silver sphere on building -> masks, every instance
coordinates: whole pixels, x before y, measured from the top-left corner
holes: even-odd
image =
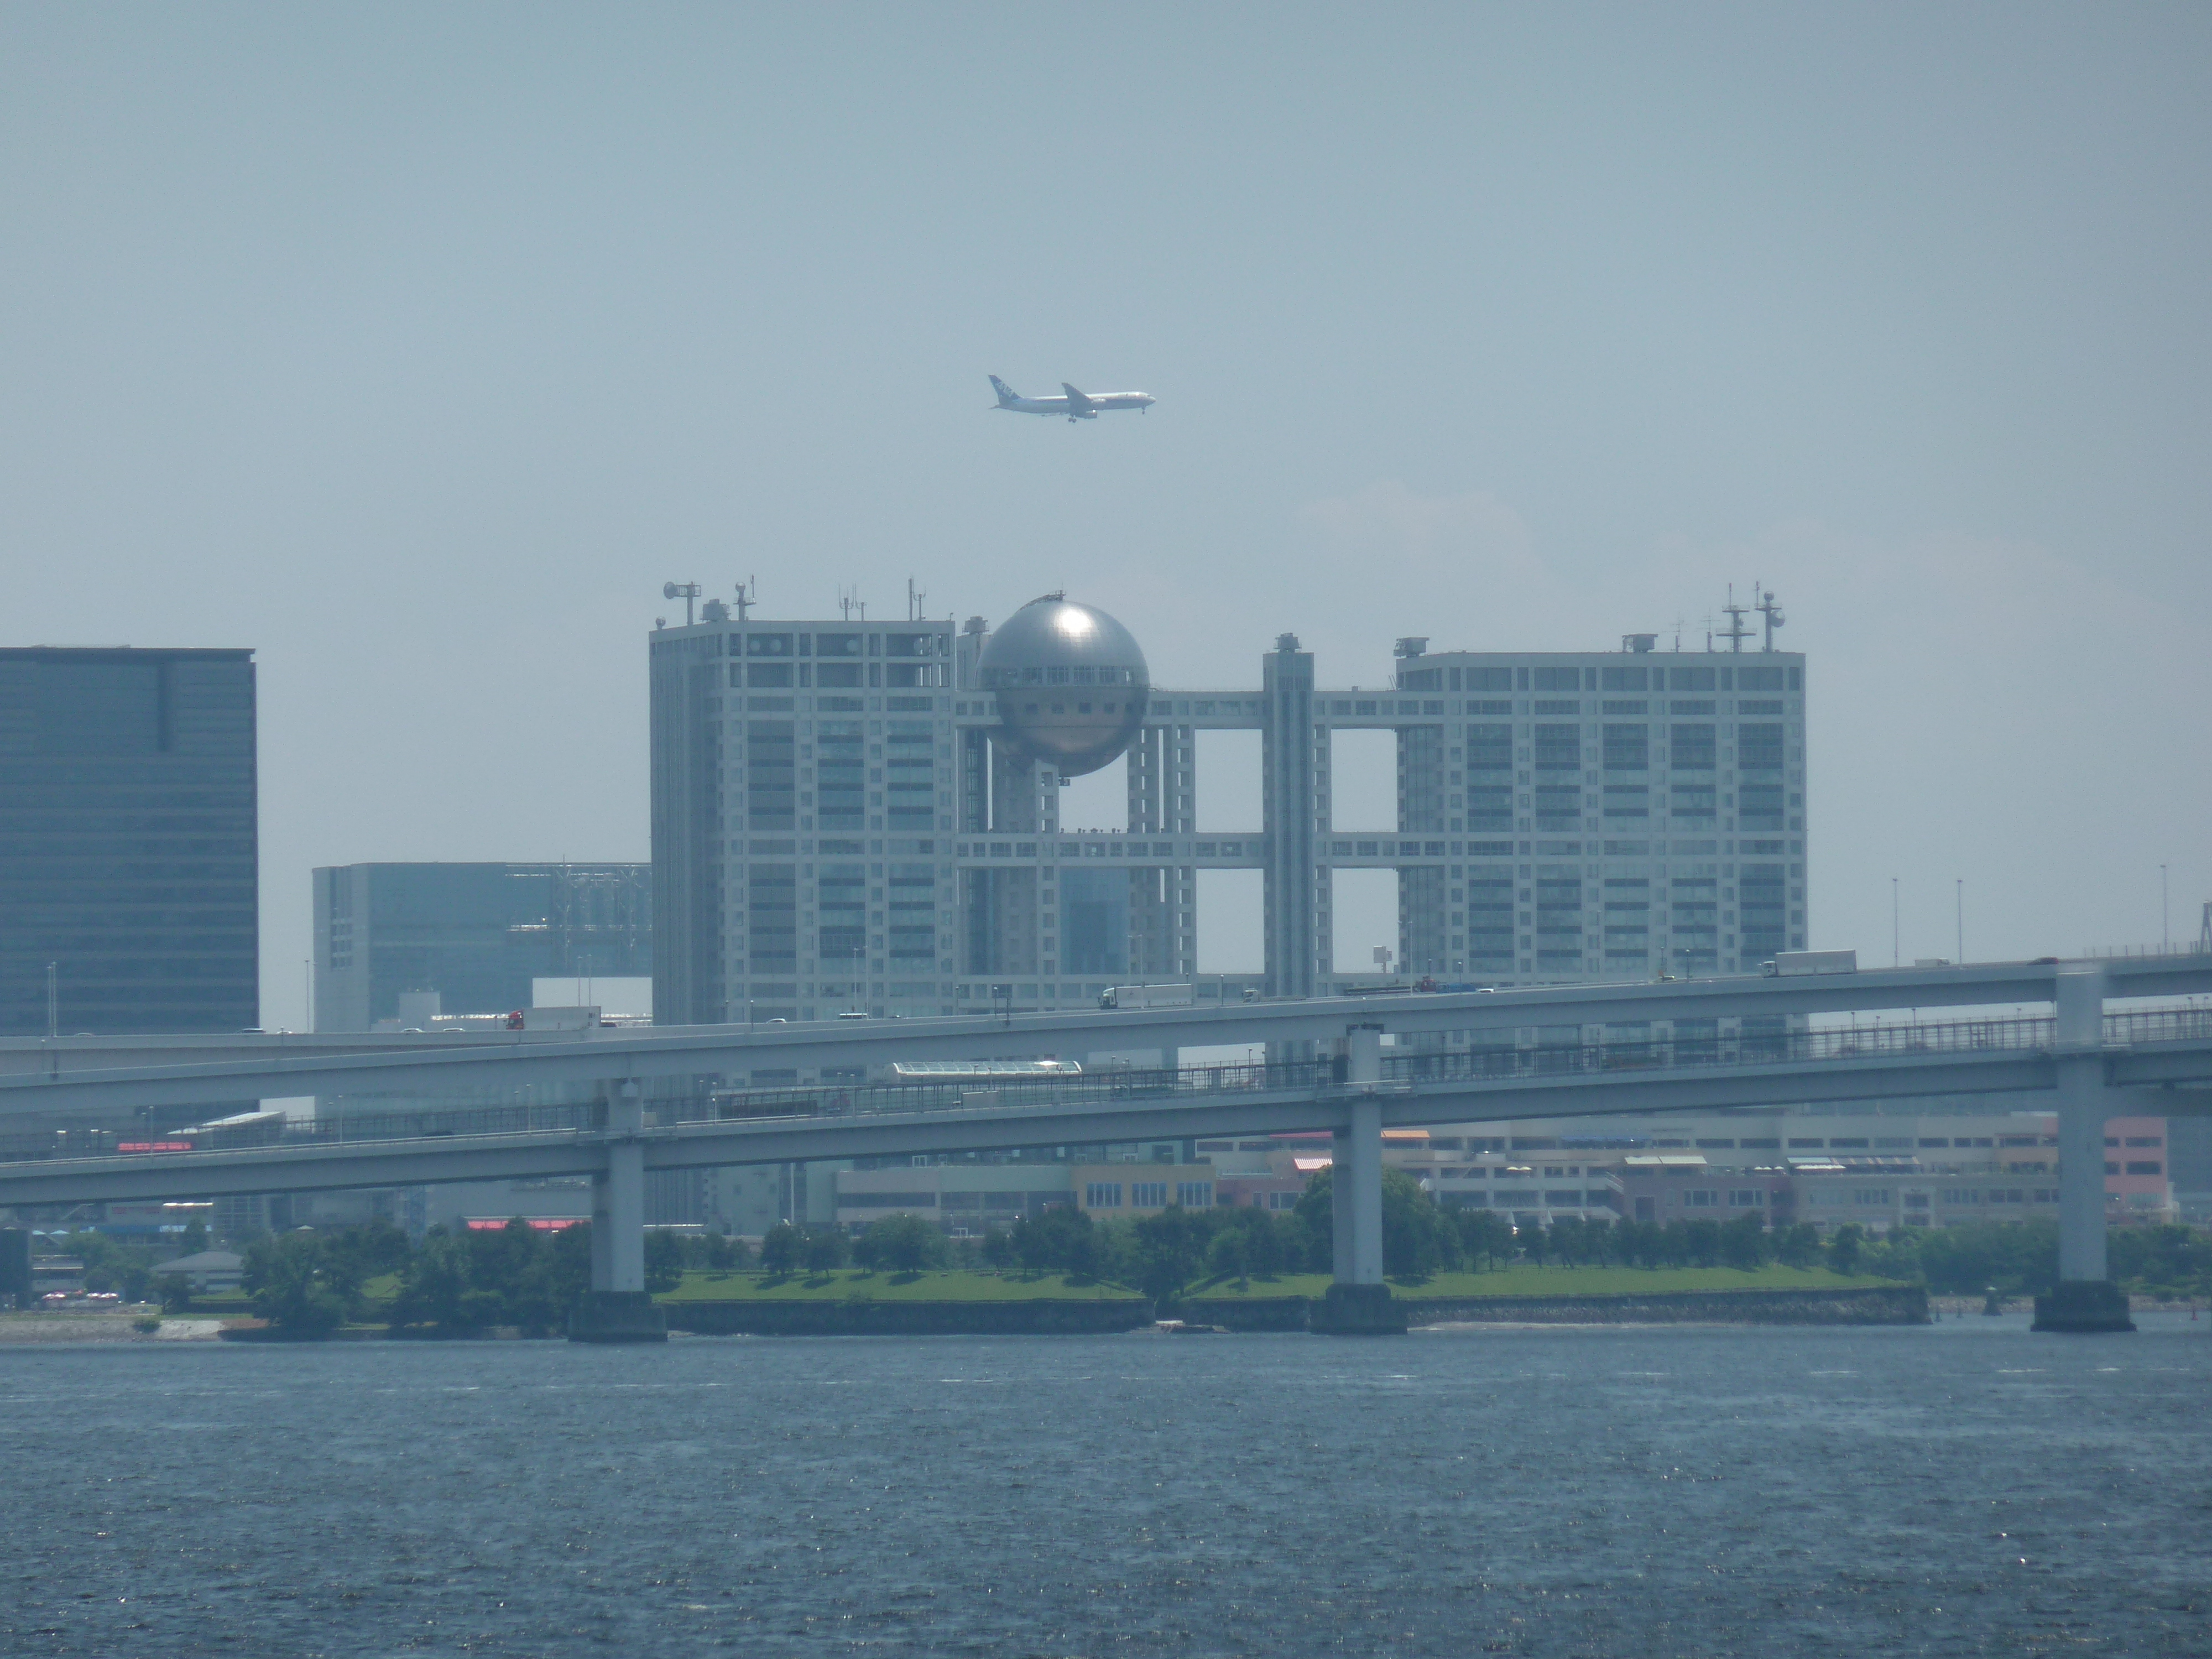
[[[981,686],[995,694],[1002,740],[1035,760],[1052,763],[1064,777],[1096,772],[1122,754],[1142,725],[1149,695],[1149,671],[1133,636],[1113,617],[1055,592],[1028,603],[992,635],[979,661]]]

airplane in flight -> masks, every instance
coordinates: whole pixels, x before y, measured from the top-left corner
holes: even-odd
[[[1151,395],[1141,392],[1133,392],[1087,394],[1066,383],[1062,383],[1063,397],[1024,398],[995,375],[988,377],[997,396],[997,410],[1042,416],[1064,415],[1068,420],[1095,419],[1100,410],[1134,409],[1143,411],[1156,401]]]

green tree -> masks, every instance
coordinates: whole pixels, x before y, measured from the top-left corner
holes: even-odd
[[[435,1226],[398,1267],[398,1286],[386,1316],[392,1329],[426,1326],[447,1333],[462,1333],[511,1326],[528,1336],[554,1335],[564,1328],[569,1310],[589,1283],[589,1224],[574,1225],[550,1236],[520,1217],[498,1228],[454,1231]],[[380,1234],[350,1241],[350,1251],[358,1261],[387,1272],[392,1237]]]
[[[1132,1277],[1141,1291],[1162,1305],[1173,1302],[1198,1273],[1206,1254],[1207,1229],[1191,1214],[1176,1206],[1137,1218],[1132,1225],[1133,1255]]]
[[[356,1285],[374,1278],[403,1270],[412,1253],[412,1247],[405,1233],[382,1217],[327,1235],[327,1243],[333,1258]]]
[[[257,1238],[246,1251],[241,1279],[257,1314],[284,1334],[310,1338],[325,1336],[344,1322],[349,1312],[348,1298],[335,1281],[325,1246],[312,1231],[301,1231]]]
[[[498,1229],[474,1228],[456,1236],[465,1248],[465,1273],[471,1324],[484,1325],[515,1324],[514,1304],[526,1291],[544,1247],[541,1233],[519,1216]]]
[[[1101,1264],[1100,1233],[1087,1212],[1054,1204],[1017,1221],[1012,1231],[1012,1245],[1017,1260],[1026,1271],[1036,1272],[1057,1271],[1081,1279],[1097,1278]]]
[[[554,1311],[550,1330],[556,1333],[564,1328],[569,1311],[591,1286],[592,1230],[588,1222],[562,1229],[553,1234],[538,1265],[539,1292],[546,1306]]]
[[[1462,1255],[1470,1265],[1480,1268],[1486,1261],[1493,1269],[1511,1258],[1514,1234],[1510,1222],[1494,1210],[1468,1206],[1450,1212],[1460,1234]]]
[[[1285,1229],[1273,1212],[1256,1206],[1220,1207],[1200,1215],[1209,1231],[1208,1260],[1211,1266],[1216,1251],[1223,1252],[1223,1260],[1235,1260],[1237,1274],[1272,1278],[1284,1272],[1295,1254]]]
[[[392,1329],[424,1324],[450,1332],[474,1328],[495,1322],[497,1309],[487,1307],[475,1289],[469,1240],[439,1225],[430,1229],[404,1269],[387,1318]]]
[[[1724,1259],[1720,1223],[1701,1218],[1683,1223],[1686,1253],[1692,1265],[1703,1267],[1718,1267]]]
[[[1250,1252],[1248,1233],[1241,1228],[1224,1227],[1214,1233],[1207,1247],[1206,1263],[1208,1270],[1218,1279],[1234,1279],[1240,1289],[1249,1289]]]
[[[1839,1274],[1853,1274],[1858,1271],[1865,1237],[1863,1230],[1858,1224],[1851,1223],[1838,1226],[1829,1239],[1826,1251],[1831,1269]]]
[[[1563,1266],[1578,1266],[1587,1261],[1589,1247],[1583,1222],[1577,1217],[1567,1216],[1555,1219],[1550,1229],[1553,1250]]]
[[[805,1267],[815,1272],[825,1272],[843,1267],[850,1259],[850,1241],[842,1231],[831,1226],[804,1229],[802,1256]]]
[[[1768,1258],[1770,1243],[1761,1214],[1748,1211],[1722,1227],[1722,1257],[1728,1266],[1746,1270],[1754,1270],[1763,1266]]]
[[[1401,1170],[1387,1168],[1382,1172],[1383,1271],[1390,1277],[1419,1279],[1457,1264],[1461,1258],[1459,1234],[1453,1222],[1415,1179]],[[1318,1255],[1317,1270],[1328,1271],[1333,1258],[1333,1169],[1316,1173],[1300,1198],[1294,1214],[1307,1236],[1309,1255]]]
[[[2187,1226],[2161,1225],[2113,1229],[2108,1247],[2112,1278],[2154,1295],[2198,1295],[2212,1290],[2212,1235]]]
[[[1006,1231],[994,1226],[987,1232],[981,1243],[982,1259],[992,1268],[1001,1271],[1015,1263],[1016,1255],[1012,1237]]]
[[[145,1243],[116,1238],[92,1228],[65,1234],[57,1241],[63,1253],[76,1256],[84,1263],[83,1283],[88,1291],[118,1293],[125,1302],[143,1301],[151,1286],[151,1270],[155,1260],[152,1249]]]
[[[1776,1229],[1774,1248],[1777,1259],[1784,1265],[1802,1268],[1812,1267],[1820,1261],[1820,1245],[1817,1229],[1810,1224],[1800,1222],[1785,1225]]]
[[[1927,1230],[1914,1241],[1916,1266],[1929,1288],[1942,1294],[1978,1295],[1993,1284],[2007,1295],[2034,1294],[2049,1289],[2057,1279],[2057,1231],[2054,1222],[2038,1220],[2023,1223],[1972,1222]],[[2125,1236],[2116,1229],[2115,1239]]]
[[[949,1254],[947,1240],[939,1226],[911,1212],[896,1212],[873,1220],[854,1243],[853,1258],[861,1267],[912,1273],[943,1266]]]
[[[1626,1264],[1638,1266],[1650,1271],[1662,1265],[1666,1253],[1662,1231],[1656,1222],[1647,1220],[1623,1222],[1616,1231],[1616,1256]]]
[[[680,1284],[685,1267],[684,1241],[663,1228],[647,1229],[644,1248],[644,1285],[649,1294],[662,1294],[673,1290]]]
[[[788,1222],[781,1222],[763,1236],[760,1254],[760,1266],[769,1275],[787,1275],[797,1270],[804,1260],[804,1236],[801,1230]]]

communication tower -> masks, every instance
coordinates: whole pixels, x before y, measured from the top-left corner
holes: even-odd
[[[1755,610],[1763,617],[1765,628],[1763,651],[1773,652],[1773,631],[1784,624],[1785,617],[1778,599],[1771,590],[1763,590],[1754,583]]]
[[[1729,601],[1721,608],[1729,619],[1729,625],[1725,629],[1718,630],[1719,636],[1729,641],[1729,651],[1741,653],[1743,641],[1749,636],[1750,631],[1744,624],[1743,617],[1753,608],[1739,605],[1733,599],[1733,584],[1729,584]]]

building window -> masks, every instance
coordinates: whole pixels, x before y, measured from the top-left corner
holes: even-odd
[[[1676,770],[1691,769],[1714,770],[1717,764],[1717,727],[1711,723],[1674,723],[1670,732],[1671,763]]]
[[[1629,724],[1607,724],[1601,727],[1601,764],[1607,770],[1645,770],[1649,764],[1649,727],[1643,723]]]
[[[1574,725],[1539,724],[1534,729],[1535,769],[1540,770],[1581,770],[1580,726]]]
[[[1085,1188],[1085,1206],[1091,1209],[1121,1207],[1122,1201],[1122,1185],[1118,1182],[1088,1182]]]

